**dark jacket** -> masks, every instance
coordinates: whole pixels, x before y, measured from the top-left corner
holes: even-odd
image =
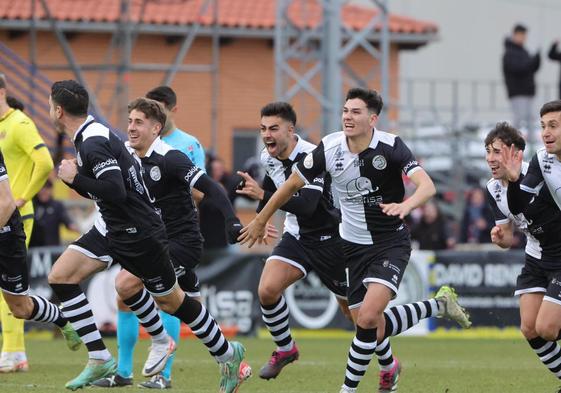
[[[423,218],[418,224],[414,225],[411,231],[411,238],[419,242],[419,249],[424,250],[441,250],[447,248],[448,230],[445,219],[441,216],[432,223],[427,223]]]
[[[554,42],[551,46],[548,55],[549,59],[561,62],[561,51],[559,51],[557,42]],[[560,98],[561,100],[561,75],[558,83],[559,87],[558,98]]]
[[[535,96],[535,86],[534,75],[540,66],[540,57],[539,52],[532,57],[524,47],[514,43],[509,37],[505,41],[505,52],[503,56],[503,72],[509,98],[516,96]]]

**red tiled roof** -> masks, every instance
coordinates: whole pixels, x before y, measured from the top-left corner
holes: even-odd
[[[276,0],[219,0],[218,18],[221,26],[255,29],[274,29],[276,10]],[[155,24],[178,25],[193,24],[197,19],[204,25],[212,25],[212,1],[203,16],[198,16],[205,0],[148,0],[142,18],[143,23]],[[118,20],[120,11],[120,0],[46,0],[51,13],[57,20],[77,22],[114,22]],[[295,22],[302,26],[311,27],[317,26],[321,17],[321,9],[316,0],[300,0],[292,3],[288,13]],[[389,26],[390,32],[416,34],[437,32],[438,28],[436,24],[391,14]],[[31,0],[0,0],[0,19],[26,20],[31,18]],[[347,5],[342,10],[343,21],[348,27],[356,30],[365,27],[376,13],[376,9]],[[139,21],[143,0],[131,0],[131,16],[133,21]],[[45,19],[45,13],[40,1],[36,1],[37,14],[40,19]]]

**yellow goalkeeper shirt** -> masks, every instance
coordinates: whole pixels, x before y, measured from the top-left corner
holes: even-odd
[[[33,216],[33,206],[31,200],[36,193],[41,189],[54,165],[50,154],[33,121],[20,110],[10,109],[0,117],[0,148],[4,157],[9,177],[10,186],[15,199],[23,199],[28,202],[19,210],[23,220]]]

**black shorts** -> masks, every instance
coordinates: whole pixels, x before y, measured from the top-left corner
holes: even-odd
[[[363,245],[343,240],[343,248],[347,262],[348,268],[348,297],[349,309],[360,307],[363,301],[369,283],[378,283],[386,286],[396,295],[401,281],[410,258],[411,250],[411,243],[408,231],[402,231],[398,235],[392,234],[391,238],[378,241],[376,245]]]
[[[195,272],[195,268],[199,265],[202,257],[202,242],[191,239],[181,236],[177,236],[169,239],[169,251],[179,286],[190,297],[201,297],[199,279]]]
[[[23,225],[19,228],[10,228],[9,232],[0,233],[0,288],[6,292],[15,295],[24,295],[28,293],[29,286],[27,262],[27,255],[25,242],[26,238],[23,229]]]
[[[561,270],[556,270],[544,269],[543,265],[541,261],[527,254],[526,255],[525,265],[517,279],[515,294],[515,296],[530,293],[544,293],[544,299],[561,305]]]
[[[165,231],[159,231],[148,237],[141,237],[136,234],[123,233],[118,235],[112,234],[108,234],[107,238],[110,254],[116,262],[120,263],[122,267],[134,275],[141,279],[146,289],[154,296],[163,296],[172,292],[175,284],[177,282],[173,266],[171,262],[167,237]]]
[[[284,232],[281,240],[274,249],[271,255],[267,260],[279,260],[300,269],[305,277],[309,272],[314,271],[326,287],[339,298],[347,298],[346,273],[346,267],[341,238],[337,236],[327,240],[320,242],[314,247],[305,245],[288,232]]]
[[[68,246],[68,248],[79,252],[88,257],[107,264],[107,268],[109,268],[113,262],[113,258],[110,255],[107,238],[100,233],[94,225],[90,230]]]

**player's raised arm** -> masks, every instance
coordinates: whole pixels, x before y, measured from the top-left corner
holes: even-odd
[[[304,187],[305,183],[298,174],[293,173],[286,181],[271,197],[265,206],[249,224],[241,230],[241,234],[238,239],[241,244],[247,244],[250,249],[256,242],[261,243],[266,235],[266,224],[276,211],[287,202],[292,197],[295,192]]]
[[[385,214],[392,216],[398,216],[403,219],[414,209],[422,205],[436,194],[436,189],[432,180],[428,174],[422,169],[411,174],[410,177],[411,181],[415,184],[416,188],[415,192],[411,196],[401,203],[379,204]]]

